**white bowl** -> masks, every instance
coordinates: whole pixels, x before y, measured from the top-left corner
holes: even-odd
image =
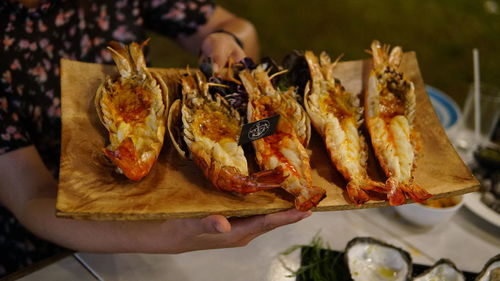
[[[459,209],[464,205],[464,201],[462,196],[457,196],[458,203],[454,206],[443,208],[439,208],[431,207],[418,203],[408,204],[400,206],[394,207],[397,211],[403,218],[412,223],[421,226],[429,227],[444,223],[450,219],[456,212]]]

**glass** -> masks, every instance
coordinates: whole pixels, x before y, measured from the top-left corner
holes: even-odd
[[[473,159],[472,153],[476,149],[478,145],[484,145],[491,142],[496,125],[500,123],[500,88],[492,85],[484,84],[480,84],[480,94],[479,111],[480,123],[479,136],[475,137],[475,123],[474,119],[475,114],[474,97],[474,86],[471,85],[464,105],[463,114],[458,130],[452,140],[465,162],[470,163]]]

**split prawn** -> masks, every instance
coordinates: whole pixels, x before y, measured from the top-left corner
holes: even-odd
[[[367,172],[367,147],[365,139],[359,130],[362,119],[362,111],[358,95],[349,92],[341,85],[340,81],[334,78],[332,71],[338,60],[332,63],[330,58],[325,52],[321,53],[319,58],[310,51],[306,51],[304,56],[308,64],[311,78],[304,91],[304,104],[315,128],[323,138],[331,160],[339,171],[348,182],[346,188],[349,199],[357,205],[362,204],[369,200],[368,191],[385,192],[385,184],[369,179]]]
[[[275,89],[266,70],[260,65],[253,71],[246,69],[238,73],[249,97],[247,118],[249,122],[253,122],[280,114],[275,134],[253,141],[257,162],[262,169],[272,169],[281,168],[286,177],[280,186],[295,197],[295,208],[301,211],[306,211],[316,206],[325,197],[326,191],[320,187],[313,186],[309,157],[303,144],[307,143],[309,138],[306,128],[296,129],[306,124],[300,125],[300,119],[309,124],[309,119],[303,109],[292,96],[292,88],[287,92],[283,93]],[[305,135],[300,136],[299,131],[304,132]]]
[[[283,172],[278,169],[257,172],[249,176],[247,161],[242,147],[237,144],[241,128],[242,119],[236,110],[232,108],[222,96],[218,95],[212,96],[208,91],[209,85],[200,73],[183,75],[180,79],[182,90],[182,98],[174,102],[169,113],[168,124],[169,132],[175,147],[182,156],[186,153],[180,149],[180,145],[174,135],[174,129],[176,120],[182,124],[182,137],[189,150],[191,158],[202,171],[204,175],[217,189],[244,194],[280,187],[280,183],[284,180]]]
[[[102,151],[117,167],[117,171],[124,174],[128,178],[136,181],[141,179],[148,174],[159,155],[164,140],[166,115],[168,104],[168,89],[160,76],[147,69],[141,48],[149,42],[146,41],[140,45],[134,42],[128,46],[124,46],[116,42],[111,42],[108,48],[117,66],[120,75],[116,80],[108,75],[98,89],[94,100],[99,119],[109,133],[110,144]]]
[[[424,189],[414,183],[413,173],[416,167],[416,159],[418,147],[418,139],[416,130],[414,126],[416,99],[414,85],[399,69],[403,54],[401,47],[397,46],[389,52],[389,46],[380,44],[376,39],[371,45],[371,52],[373,56],[374,67],[370,74],[365,96],[365,118],[375,154],[387,177],[386,186],[390,205],[402,205],[406,200],[406,196],[420,203],[433,196]]]

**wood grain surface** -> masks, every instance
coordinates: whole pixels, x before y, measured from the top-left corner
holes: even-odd
[[[138,182],[133,182],[116,173],[101,151],[107,143],[107,132],[98,120],[93,101],[96,90],[107,74],[116,75],[115,67],[67,60],[61,61],[62,121],[62,143],[60,176],[57,203],[57,215],[63,217],[98,220],[149,220],[175,218],[202,217],[211,214],[220,214],[228,216],[243,216],[270,213],[293,207],[293,198],[281,190],[263,191],[247,195],[237,195],[219,191],[212,187],[192,161],[181,159],[167,140],[157,162],[148,176]],[[424,87],[415,52],[405,53],[401,68],[415,85],[417,98],[416,127],[422,137],[422,150],[418,156],[415,182],[434,195],[434,199],[463,194],[478,190],[479,184],[453,148],[437,118]],[[314,131],[309,148],[311,155],[311,165],[313,169],[313,183],[326,189],[327,197],[312,211],[330,211],[387,206],[386,201],[375,198],[361,206],[349,205],[344,188],[345,182],[330,161],[323,143]],[[348,90],[357,93],[361,93],[372,66],[371,60],[359,60],[339,63],[334,72]],[[175,92],[175,77],[180,70],[174,69],[152,69],[160,74]],[[384,175],[370,152],[369,161],[369,175],[375,179],[384,180]],[[247,155],[251,168],[254,155]]]

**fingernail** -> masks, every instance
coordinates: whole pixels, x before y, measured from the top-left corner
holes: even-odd
[[[215,223],[215,229],[220,233],[225,233],[226,231],[222,225],[218,223]]]
[[[214,62],[212,68],[213,68],[213,72],[218,72],[219,70],[219,65],[218,64]]]
[[[312,215],[312,212],[310,211],[305,211],[307,212],[302,212],[301,217],[301,219],[304,219]]]

